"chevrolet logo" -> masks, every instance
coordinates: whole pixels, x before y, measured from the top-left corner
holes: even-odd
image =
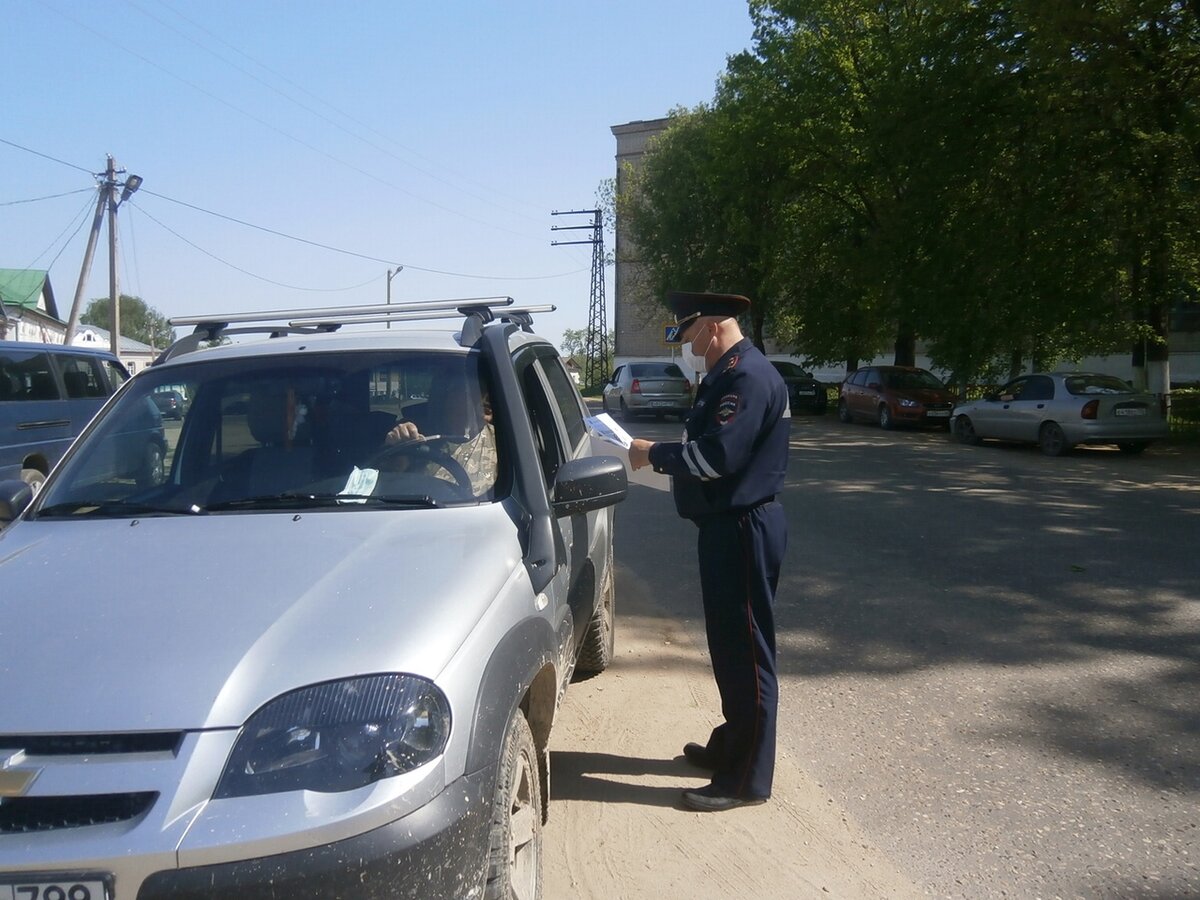
[[[19,797],[26,794],[41,772],[40,768],[24,766],[26,755],[24,750],[11,751],[5,750],[0,750],[0,803],[5,798]]]

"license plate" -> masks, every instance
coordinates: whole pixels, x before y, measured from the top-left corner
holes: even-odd
[[[816,392],[816,390],[812,388],[799,388],[796,392],[797,394],[808,395],[814,395]]]
[[[668,407],[672,405],[671,401],[651,401],[650,404],[651,407]]]
[[[75,880],[69,879],[61,881],[32,881],[0,884],[0,900],[107,900],[108,896],[105,883],[99,880]]]
[[[950,411],[948,410],[932,410],[927,412],[927,417],[933,418],[950,417]]]
[[[1114,410],[1114,414],[1118,416],[1142,416],[1146,415],[1146,408],[1119,408]]]

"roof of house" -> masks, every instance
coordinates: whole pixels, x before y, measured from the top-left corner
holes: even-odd
[[[58,318],[58,310],[47,271],[31,269],[0,269],[0,299],[10,309],[17,306],[32,310],[40,310],[54,318]]]
[[[111,339],[111,332],[107,329],[97,325],[86,323],[80,323],[78,327],[76,344],[80,343],[77,336],[89,331],[93,332],[96,338],[95,343],[101,344],[106,347],[110,345]],[[133,352],[138,353],[157,353],[156,348],[122,334],[120,338],[120,348],[123,353]]]

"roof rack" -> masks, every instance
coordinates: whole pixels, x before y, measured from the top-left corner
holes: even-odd
[[[236,334],[265,334],[274,337],[290,334],[312,334],[335,331],[343,325],[465,317],[464,327],[459,335],[459,343],[468,347],[477,341],[485,324],[497,319],[510,322],[530,332],[533,313],[552,312],[557,308],[552,304],[513,308],[514,299],[506,296],[444,299],[393,304],[307,309],[285,309],[175,317],[169,320],[172,326],[195,326],[192,333],[176,341],[155,360],[155,366],[174,357],[198,349],[200,344]],[[246,327],[230,328],[234,324],[245,324]]]

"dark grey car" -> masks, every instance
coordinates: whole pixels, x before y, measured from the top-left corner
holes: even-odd
[[[827,387],[798,365],[789,361],[771,360],[771,364],[783,378],[788,389],[790,410],[794,413],[803,410],[821,415],[826,412],[828,407]]]

